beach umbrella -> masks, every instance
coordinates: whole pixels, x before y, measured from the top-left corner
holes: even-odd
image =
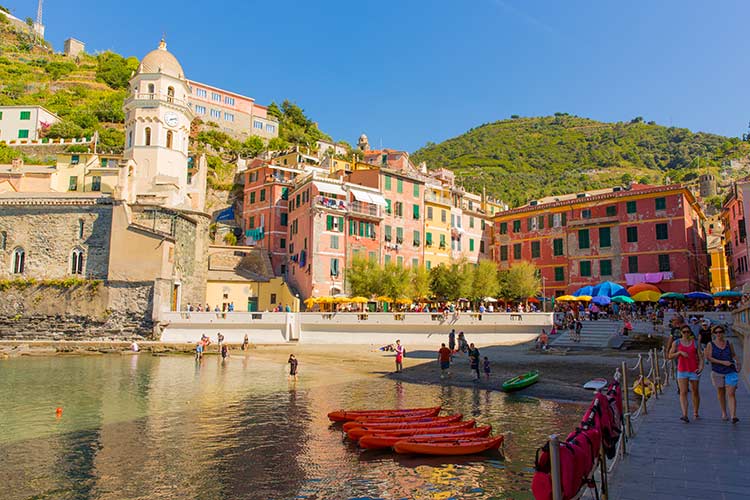
[[[485,301],[483,302],[496,303],[497,301],[498,300],[492,297],[485,297],[481,300]]]
[[[352,300],[348,297],[341,297],[337,296],[333,298],[333,302],[337,304],[349,303]]]
[[[686,298],[696,300],[713,300],[713,296],[710,294],[705,292],[695,291],[689,293],[685,295]]]
[[[632,299],[637,302],[657,302],[661,297],[661,292],[652,291],[646,290],[647,291],[642,291],[632,295]]]
[[[624,303],[631,304],[635,302],[633,298],[625,296],[617,295],[619,296],[612,297],[611,301],[615,303]]]
[[[370,300],[365,297],[360,296],[356,296],[356,297],[351,298],[351,302],[356,303],[365,303],[370,302],[368,301]]]
[[[584,302],[588,302],[592,300],[592,296],[588,295],[579,295],[581,296],[576,296],[575,300]]]
[[[379,302],[393,303],[393,299],[390,297],[386,296],[380,296],[375,299]]]
[[[310,308],[317,303],[317,299],[313,297],[310,297],[304,300],[304,302],[306,308]]]
[[[575,291],[572,295],[576,297],[583,296],[590,296],[594,295],[592,286],[585,286]]]
[[[651,291],[656,292],[661,296],[661,290],[655,285],[647,283],[639,283],[627,288],[627,290],[631,297],[641,292],[646,291]]]
[[[666,299],[683,300],[685,299],[685,295],[680,293],[674,292],[668,292],[661,295],[659,299]]]
[[[605,281],[594,287],[594,288],[590,295],[597,296],[605,296],[610,298],[615,296],[622,295],[626,296],[629,295],[626,289],[622,286],[616,283],[609,281]]]
[[[591,298],[591,302],[595,303],[595,304],[603,306],[611,303],[611,298],[607,296],[603,296],[599,295],[601,296],[595,296]]]
[[[403,305],[407,305],[412,304],[412,300],[408,298],[400,297],[395,300],[395,303]]]
[[[733,299],[737,299],[742,297],[742,292],[735,291],[729,290],[725,290],[713,294],[714,297],[717,298]]]
[[[540,303],[540,300],[538,298],[534,297],[531,297],[527,299],[528,302],[538,304]]]
[[[561,295],[563,296],[556,297],[555,300],[558,301],[574,301],[578,300],[577,297],[575,297],[571,295]]]

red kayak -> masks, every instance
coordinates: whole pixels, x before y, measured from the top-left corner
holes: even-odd
[[[393,446],[398,442],[406,439],[410,442],[415,443],[429,442],[452,441],[469,438],[485,437],[489,435],[491,431],[491,426],[484,426],[473,429],[459,429],[449,432],[445,432],[414,435],[407,438],[403,436],[384,434],[368,434],[362,437],[358,443],[360,447],[367,449],[378,449],[389,448]]]
[[[442,423],[447,423],[461,420],[464,416],[461,414],[456,414],[438,417],[421,417],[415,418],[393,419],[382,421],[383,420],[374,421],[366,420],[362,421],[358,420],[347,422],[343,424],[343,429],[345,432],[353,428],[365,426],[369,427],[410,426],[413,424],[429,424],[438,425]]]
[[[441,406],[436,407],[423,408],[379,410],[365,410],[349,411],[341,410],[330,412],[327,417],[332,421],[339,422],[344,422],[364,416],[382,416],[412,416],[416,414],[420,416],[435,416],[440,412]]]
[[[406,416],[362,416],[355,419],[351,422],[370,423],[395,423],[407,421],[427,421],[442,418],[434,415],[429,415],[411,414]]]
[[[399,441],[392,446],[396,453],[403,454],[447,455],[449,456],[478,454],[490,450],[498,450],[504,439],[503,435],[493,438],[477,438],[457,439],[448,441],[430,442],[427,443],[418,441],[406,440]]]
[[[354,421],[343,423],[343,431],[346,432],[354,428],[360,427],[377,428],[394,428],[403,427],[426,426],[436,426],[447,423],[459,421],[463,418],[463,414],[456,414],[440,417],[422,417],[425,418],[429,418],[429,420],[419,419],[406,420],[393,422],[364,422]]]
[[[471,428],[475,426],[475,420],[468,421],[442,425],[414,427],[415,426],[391,428],[382,428],[358,427],[351,429],[347,432],[347,436],[351,439],[356,441],[366,434],[383,433],[393,434],[403,432],[407,436],[411,435],[420,430],[427,432],[442,432],[447,428]]]

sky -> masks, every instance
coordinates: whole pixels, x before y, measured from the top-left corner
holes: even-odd
[[[360,133],[367,133],[371,146],[414,151],[429,141],[440,142],[482,124],[518,115],[538,116],[564,112],[604,121],[627,121],[639,115],[656,123],[733,136],[747,132],[750,111],[747,98],[750,2],[739,0],[582,1],[502,0],[358,0],[269,0],[176,1],[44,0],[46,38],[61,52],[65,38],[73,37],[85,42],[88,53],[108,50],[140,58],[156,47],[164,32],[169,49],[181,62],[187,77],[252,97],[260,104],[293,100],[333,138],[355,144]],[[17,18],[36,17],[36,0],[0,0]]]

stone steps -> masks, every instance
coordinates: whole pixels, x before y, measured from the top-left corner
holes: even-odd
[[[569,335],[567,330],[563,330],[550,341],[550,345],[557,348],[582,349],[597,349],[606,348],[611,337],[619,332],[622,328],[622,322],[618,321],[602,320],[596,321],[584,321],[580,342],[574,342]]]

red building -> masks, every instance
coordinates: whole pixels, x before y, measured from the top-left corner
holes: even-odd
[[[744,211],[744,200],[743,191],[738,184],[734,183],[730,193],[722,208],[722,220],[725,232],[725,253],[728,266],[731,288],[741,288],[750,281],[750,262],[748,261],[750,254]]]
[[[627,188],[614,188],[547,198],[531,202],[525,206],[502,212],[494,218],[495,242],[495,258],[501,269],[508,269],[515,261],[532,261],[540,269],[547,296],[569,294],[583,286],[595,284],[607,280],[626,285],[642,282],[654,283],[665,291],[685,292],[709,289],[706,246],[703,225],[704,216],[691,191],[679,185],[655,186],[634,184]]]

